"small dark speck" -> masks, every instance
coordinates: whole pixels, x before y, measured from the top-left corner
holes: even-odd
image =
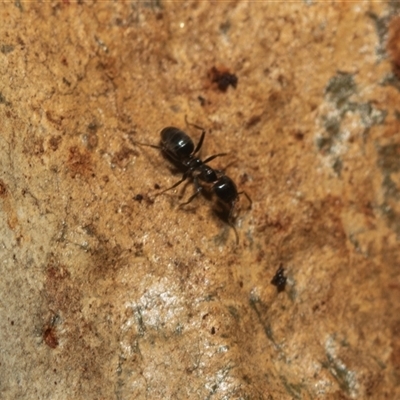
[[[0,91],[0,104],[7,104],[5,105],[9,104],[6,100],[2,93]]]
[[[14,3],[15,6],[20,9],[21,13],[23,10],[22,4],[21,0],[16,0]]]
[[[278,293],[284,291],[286,284],[287,279],[284,274],[284,269],[282,265],[283,264],[281,264],[275,274],[271,281],[271,284],[277,287]]]
[[[211,333],[213,336],[216,332],[215,327],[212,327],[211,329]]]
[[[225,34],[228,32],[231,27],[231,23],[229,21],[225,21],[227,22],[221,23],[219,27],[222,33]]]
[[[212,82],[217,84],[218,89],[223,92],[227,90],[230,85],[234,88],[238,87],[237,86],[238,80],[237,76],[231,73],[227,70],[217,69],[216,67],[212,67],[210,71],[210,75],[211,79]]]
[[[139,202],[141,202],[143,199],[143,195],[139,194],[138,194],[134,197],[134,201],[135,200]]]
[[[14,326],[14,321],[11,321],[11,325]]]
[[[200,103],[200,105],[204,107],[206,103],[206,99],[203,97],[199,95],[198,98],[198,99]]]
[[[52,136],[49,140],[49,145],[52,150],[55,151],[57,150],[61,142],[62,138],[61,136]]]
[[[69,88],[71,86],[71,82],[69,82],[64,76],[62,79],[64,84],[68,86]]]
[[[160,189],[160,185],[156,183],[154,186],[155,189],[158,190]]]
[[[249,128],[257,124],[261,121],[261,116],[259,115],[254,115],[247,121],[246,126],[248,128]]]
[[[333,169],[339,177],[341,176],[341,172],[343,168],[343,163],[341,159],[337,158],[334,162],[332,168],[333,166]]]
[[[5,197],[7,194],[7,188],[4,182],[0,180],[0,197]]]
[[[6,54],[10,53],[14,50],[14,46],[12,45],[1,45],[0,48],[1,53]]]
[[[44,331],[43,336],[44,341],[50,348],[55,349],[58,345],[59,344],[54,327],[49,327]]]
[[[97,133],[98,128],[98,124],[96,122],[93,122],[89,123],[88,127],[87,127],[89,131],[91,131],[95,133],[96,131]]]
[[[154,204],[154,199],[147,197],[146,198],[146,203],[150,205]]]
[[[296,131],[293,136],[294,136],[295,139],[299,141],[303,140],[304,136],[304,133],[300,131]]]

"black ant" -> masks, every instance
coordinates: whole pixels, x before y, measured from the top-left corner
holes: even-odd
[[[202,160],[196,156],[203,144],[206,132],[202,127],[190,123],[185,119],[186,123],[202,131],[200,139],[196,147],[192,139],[183,131],[175,127],[165,127],[160,133],[161,136],[160,145],[154,145],[132,141],[132,143],[147,146],[161,150],[166,157],[176,166],[183,171],[183,175],[180,181],[159,193],[160,194],[175,188],[188,178],[192,178],[196,189],[194,194],[185,203],[181,203],[180,206],[188,205],[206,186],[209,191],[215,195],[218,204],[222,207],[223,213],[220,215],[226,217],[228,223],[234,230],[237,244],[239,239],[236,229],[233,223],[233,212],[237,201],[240,194],[245,194],[251,205],[252,201],[246,192],[238,192],[237,188],[234,182],[220,170],[215,170],[206,164],[217,157],[227,155],[227,153],[219,153]]]

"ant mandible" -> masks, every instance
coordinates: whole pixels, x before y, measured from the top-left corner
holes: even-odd
[[[195,193],[185,203],[181,203],[180,206],[188,205],[204,188],[208,188],[215,196],[218,203],[227,216],[227,221],[234,230],[237,244],[239,240],[237,231],[233,221],[234,220],[233,213],[235,206],[240,194],[244,194],[247,198],[251,207],[252,201],[246,192],[238,192],[237,188],[232,179],[225,175],[222,171],[211,168],[207,163],[218,157],[227,155],[227,153],[219,153],[202,160],[196,156],[203,144],[206,132],[204,129],[197,125],[188,122],[185,115],[185,122],[189,125],[194,127],[202,131],[200,139],[196,147],[192,139],[183,131],[175,127],[167,127],[161,130],[160,135],[161,136],[160,145],[156,145],[132,141],[132,143],[155,148],[161,150],[168,159],[183,172],[182,178],[172,186],[158,193],[159,195],[175,188],[187,179],[192,177],[195,188]]]

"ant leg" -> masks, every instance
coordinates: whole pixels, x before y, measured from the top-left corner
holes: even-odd
[[[188,126],[192,126],[197,129],[202,131],[201,137],[199,142],[196,147],[193,153],[194,154],[195,154],[201,149],[204,139],[206,133],[205,129],[195,124],[188,122],[187,117],[187,115],[185,115],[185,122]]]
[[[200,185],[199,184],[197,179],[195,178],[193,179],[196,191],[195,192],[186,202],[180,204],[179,207],[181,207],[190,203],[203,189],[204,188]]]
[[[203,130],[201,136],[200,140],[197,145],[193,153],[193,155],[197,153],[201,148],[203,143],[206,132],[207,131]]]
[[[229,222],[229,224],[234,231],[236,239],[236,247],[239,243],[239,236],[237,230],[235,226],[232,222]]]
[[[238,195],[243,194],[245,195],[249,202],[250,206],[249,208],[253,207],[252,206],[252,200],[248,194],[244,191],[242,191],[238,193]]]
[[[168,191],[173,189],[178,186],[187,179],[186,178],[185,175],[181,180],[177,182],[173,185],[170,187],[164,190],[157,194],[160,195]]]
[[[189,122],[187,118],[187,115],[185,115],[185,122],[187,125],[192,126],[197,129],[205,132],[204,128],[201,127],[195,124]]]
[[[220,156],[224,156],[228,154],[229,153],[220,153],[213,155],[207,158],[203,161],[204,164],[207,163]]]
[[[233,213],[235,209],[237,199],[236,199],[231,202],[228,217],[228,223],[232,224],[235,217],[233,217]]]
[[[187,173],[184,173],[181,180],[177,182],[173,185],[170,187],[164,190],[157,194],[160,195],[172,189],[173,189],[178,186],[187,179],[188,175]]]
[[[233,212],[235,208],[236,202],[236,198],[233,202],[232,200],[231,206],[229,211],[228,220],[227,218],[228,223],[232,228],[234,231],[236,239],[236,247],[239,243],[239,236],[236,227],[234,223],[235,218],[233,216]]]

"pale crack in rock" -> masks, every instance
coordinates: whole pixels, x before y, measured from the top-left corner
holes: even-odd
[[[148,287],[144,294],[136,301],[125,303],[125,309],[130,310],[131,316],[125,320],[121,327],[121,331],[125,333],[135,329],[137,335],[143,336],[146,330],[150,329],[157,330],[162,329],[168,331],[173,332],[179,324],[180,316],[186,308],[185,305],[184,297],[178,295],[179,289],[167,277],[163,277],[159,281]],[[123,340],[120,344],[125,354],[133,354],[132,345]]]
[[[359,386],[357,380],[357,376],[356,372],[348,369],[346,365],[337,355],[337,339],[334,335],[330,335],[327,339],[325,343],[325,349],[328,361],[328,368],[331,374],[335,377],[341,387],[342,385],[349,393],[352,398],[356,398]]]

